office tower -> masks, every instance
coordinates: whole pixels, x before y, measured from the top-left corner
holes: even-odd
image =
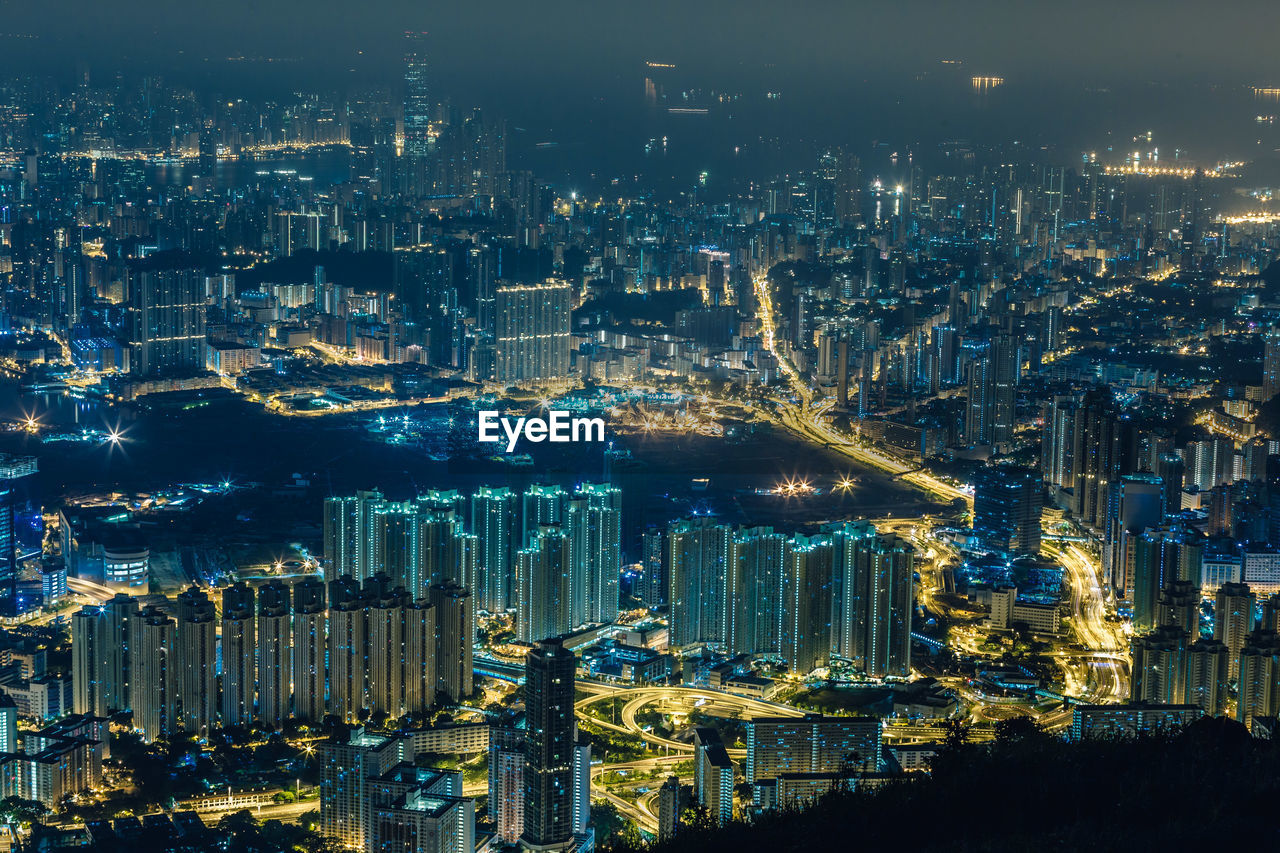
[[[872,677],[897,676],[905,677],[910,674],[911,624],[913,605],[912,581],[914,566],[914,550],[908,540],[893,536],[880,536],[868,521],[839,524],[831,528],[833,547],[832,641],[835,652]]]
[[[221,628],[222,688],[221,716],[223,727],[247,725],[253,720],[255,710],[256,658],[255,631],[255,590],[240,581],[223,592]]]
[[[19,572],[17,530],[15,523],[15,513],[19,499],[19,490],[24,479],[37,472],[37,460],[33,457],[0,454],[0,613],[7,615],[16,615],[18,606],[17,583]]]
[[[329,695],[328,712],[348,722],[355,720],[366,705],[367,638],[366,619],[366,601],[358,583],[348,575],[329,584]]]
[[[1001,449],[1012,443],[1016,421],[1016,390],[1019,368],[1018,346],[1009,335],[1000,334],[991,338],[970,366],[966,419],[966,440],[971,445],[991,445]]]
[[[1131,701],[1163,704],[1182,704],[1185,698],[1186,656],[1187,647],[1190,641],[1187,633],[1179,627],[1169,626],[1134,637],[1131,643],[1131,656],[1132,660],[1130,694]]]
[[[621,516],[622,494],[620,489],[610,485],[587,483],[579,486],[569,504],[566,528],[571,538],[573,549],[570,577],[570,619],[574,626],[589,623],[611,623],[617,618],[621,567]]]
[[[666,549],[664,533],[660,528],[649,528],[642,533],[641,550],[641,571],[638,589],[634,591],[647,608],[659,608],[666,603],[669,584],[667,577],[665,561],[666,557]]]
[[[1264,347],[1262,396],[1264,402],[1273,399],[1280,391],[1280,331],[1273,327],[1263,335]]]
[[[293,616],[291,656],[293,716],[302,721],[320,722],[325,715],[327,627],[326,622],[326,598],[324,583],[314,578],[306,578],[293,585]]]
[[[513,728],[493,726],[490,732],[488,779],[489,785],[489,814],[495,825],[495,841],[506,844],[516,844],[524,829],[524,772],[526,757],[526,747],[522,732]]]
[[[705,810],[710,819],[717,825],[723,825],[733,818],[734,768],[717,730],[709,727],[697,727],[695,731],[694,748],[694,787],[696,800]]]
[[[1010,466],[991,466],[980,469],[975,476],[973,522],[974,535],[984,547],[1006,556],[1037,556],[1040,548],[1041,516],[1043,501],[1043,479],[1039,472],[1032,469]]]
[[[1275,717],[1280,711],[1280,639],[1275,632],[1255,631],[1250,633],[1240,651],[1238,661],[1237,720],[1251,728],[1255,717]]]
[[[446,582],[432,586],[428,593],[435,614],[437,640],[436,648],[437,692],[456,702],[470,696],[473,691],[473,614],[470,594],[466,589],[452,582]]]
[[[523,847],[534,850],[553,850],[565,848],[572,841],[574,816],[573,812],[575,740],[574,684],[576,657],[557,640],[544,640],[528,653],[526,661],[526,741]]]
[[[668,776],[660,788],[658,799],[658,842],[664,842],[674,837],[678,830],[680,817],[684,804],[684,797],[679,778],[675,776]]]
[[[1211,639],[1202,638],[1195,641],[1187,650],[1186,703],[1200,706],[1207,715],[1218,716],[1225,710],[1228,697],[1230,662],[1230,652],[1225,644]]]
[[[1123,432],[1109,388],[1100,387],[1087,393],[1080,407],[1076,409],[1072,438],[1073,494],[1072,511],[1084,524],[1101,525],[1105,519],[1107,485],[1120,476],[1124,467],[1122,449]]]
[[[784,620],[781,635],[782,653],[794,672],[807,673],[828,663],[831,647],[831,614],[833,578],[833,550],[830,538],[797,536],[788,547],[783,583]]]
[[[1149,474],[1125,475],[1107,487],[1107,507],[1102,554],[1104,577],[1123,595],[1133,588],[1133,578],[1128,576],[1125,552],[1131,538],[1140,535],[1144,529],[1157,527],[1163,518],[1164,506],[1163,486],[1159,478]]]
[[[1161,480],[1164,499],[1164,513],[1168,515],[1175,514],[1181,510],[1182,493],[1185,474],[1185,467],[1182,458],[1171,452],[1165,452],[1156,455],[1151,465],[1153,473]]]
[[[174,652],[175,626],[172,619],[154,608],[148,608],[133,616],[131,629],[133,678],[130,692],[134,728],[141,731],[142,738],[145,743],[167,738],[176,730],[177,722],[175,705],[181,679]]]
[[[177,597],[177,622],[175,634],[175,652],[178,665],[178,692],[176,705],[179,729],[204,736],[217,721],[219,710],[217,675],[216,608],[206,593],[193,585]]]
[[[129,687],[131,674],[130,635],[138,605],[137,598],[119,593],[100,606],[85,606],[75,613],[72,619],[73,706],[75,713],[105,717],[130,707]]]
[[[828,773],[875,772],[881,765],[881,722],[876,718],[836,718],[810,714],[803,717],[760,717],[747,722],[747,750],[744,770],[747,781],[755,788],[758,806],[769,799],[763,788],[783,775]]]
[[[671,642],[673,646],[685,646],[701,643],[724,644],[728,637],[728,607],[727,582],[732,534],[731,527],[716,524],[712,518],[701,517],[672,523],[667,532],[670,573],[670,620]]]
[[[517,639],[532,644],[538,640],[563,635],[574,627],[571,609],[571,579],[573,555],[573,539],[559,526],[545,526],[536,534],[527,547],[519,552],[517,578],[518,590],[516,624]]]
[[[477,538],[476,567],[481,580],[474,591],[477,596],[477,608],[491,613],[500,613],[515,607],[515,564],[518,547],[518,533],[517,496],[505,487],[485,487],[478,488],[471,500],[471,531]]]
[[[335,839],[347,847],[368,850],[372,839],[369,829],[369,815],[375,800],[372,789],[373,780],[387,773],[404,759],[404,744],[399,738],[367,732],[362,728],[343,727],[329,740],[322,743],[317,750],[320,769],[320,829],[325,836]]]
[[[566,282],[548,282],[541,285],[509,285],[496,288],[495,381],[504,385],[538,383],[566,379],[569,373],[571,341],[570,318],[573,302],[572,287]]]
[[[1156,627],[1160,620],[1160,597],[1163,592],[1180,580],[1198,580],[1198,558],[1198,552],[1194,545],[1186,544],[1187,533],[1181,529],[1160,527],[1146,530],[1139,535],[1127,537],[1126,572],[1132,579],[1131,597],[1135,630],[1146,631]]]
[[[784,581],[789,569],[789,544],[786,537],[766,527],[737,530],[731,539],[727,591],[730,615],[728,620],[726,644],[729,652],[735,653],[782,655],[786,608],[784,604]]]
[[[1219,588],[1215,596],[1214,619],[1214,639],[1225,644],[1229,651],[1229,677],[1233,680],[1239,676],[1239,657],[1248,637],[1254,629],[1254,616],[1256,597],[1245,583],[1226,583]]]
[[[291,607],[289,587],[279,581],[270,581],[258,588],[258,613],[256,621],[257,685],[257,719],[267,728],[279,728],[289,718],[291,686]]]
[[[544,526],[563,526],[566,521],[569,497],[565,491],[558,486],[550,485],[532,485],[521,496],[521,537],[519,543],[520,548],[528,547]]]
[[[150,269],[135,266],[128,271],[128,288],[130,296],[129,324],[129,372],[138,376],[176,375],[203,370],[205,366],[205,289],[203,272],[198,269]]]
[[[426,598],[405,605],[404,612],[405,658],[404,669],[405,673],[404,702],[406,713],[421,714],[434,706],[438,679],[436,655],[437,629],[435,608]]]
[[[404,139],[404,154],[409,157],[422,158],[429,154],[431,145],[430,124],[433,106],[429,98],[427,52],[427,32],[406,32],[405,37],[406,42],[405,65]]]

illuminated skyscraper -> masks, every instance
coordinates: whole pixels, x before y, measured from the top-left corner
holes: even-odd
[[[832,644],[835,652],[872,677],[896,676],[905,677],[910,674],[911,627],[913,606],[912,583],[914,564],[914,549],[908,540],[890,535],[880,536],[869,522],[852,522],[831,527],[833,566]]]
[[[131,672],[130,638],[138,608],[138,600],[121,592],[99,606],[87,606],[74,613],[71,624],[72,644],[73,708],[76,713],[105,717],[130,707],[129,691]]]
[[[533,643],[546,638],[560,636],[573,628],[571,605],[571,586],[573,551],[572,539],[561,526],[547,525],[540,529],[527,547],[519,552],[517,577],[518,589],[516,627],[517,638],[523,642]]]
[[[1226,583],[1219,587],[1215,597],[1214,618],[1214,639],[1225,644],[1229,651],[1229,677],[1234,680],[1239,674],[1240,654],[1255,626],[1255,613],[1256,597],[1247,585],[1242,583]]]
[[[789,544],[783,583],[784,624],[781,636],[783,656],[796,673],[808,673],[829,661],[831,645],[832,561],[832,542],[825,536],[810,537],[798,536]]]
[[[370,565],[374,548],[374,522],[378,508],[383,502],[383,497],[378,491],[369,491],[346,497],[333,497],[325,499],[323,514],[323,533],[326,583],[348,574],[358,580],[374,573],[375,569]]]
[[[526,757],[526,748],[522,732],[512,728],[494,726],[490,733],[488,780],[489,784],[489,812],[496,826],[495,837],[500,843],[515,844],[523,833],[524,811],[524,772]]]
[[[404,693],[405,710],[409,713],[422,713],[434,705],[438,681],[437,662],[437,636],[436,609],[428,600],[422,599],[405,606],[404,611],[405,680]]]
[[[622,490],[607,484],[583,484],[576,491],[568,509],[567,528],[572,539],[573,553],[570,581],[570,619],[575,627],[587,623],[608,623],[617,619],[621,565],[621,518]]]
[[[291,656],[293,715],[300,720],[320,722],[325,714],[327,628],[325,587],[319,579],[307,578],[293,585],[293,616]]]
[[[526,665],[526,748],[524,812],[522,847],[534,850],[561,850],[572,842],[573,831],[575,734],[574,687],[576,657],[557,640],[544,640],[528,653]]]
[[[495,292],[496,318],[496,339],[495,381],[504,385],[548,382],[567,378],[570,366],[571,335],[570,318],[573,301],[572,287],[566,282],[549,281],[540,285],[510,285],[498,287]]]
[[[521,495],[521,532],[520,547],[527,547],[540,532],[542,527],[550,525],[563,526],[565,522],[568,503],[568,494],[558,486],[550,485],[532,485]]]
[[[517,496],[506,488],[481,487],[472,497],[471,512],[471,531],[477,538],[477,572],[482,581],[476,585],[477,608],[493,613],[500,613],[514,606],[514,582],[517,547],[518,515]]]
[[[427,32],[406,32],[404,125],[404,155],[421,159],[429,154],[431,143],[429,131],[433,106],[429,98],[427,51]]]
[[[368,645],[367,661],[369,666],[366,674],[369,711],[386,713],[393,719],[399,718],[405,711],[404,692],[407,675],[406,666],[405,609],[409,601],[403,587],[384,588],[375,596],[369,588],[378,584],[366,583],[366,594],[368,598],[368,609],[366,613]]]
[[[1019,352],[1017,344],[1011,336],[1000,333],[988,341],[984,350],[973,362],[970,369],[966,424],[966,439],[970,445],[992,445],[998,448],[1009,446],[1012,442],[1016,420],[1015,401],[1019,369]]]
[[[729,621],[727,643],[729,651],[736,653],[783,655],[784,615],[784,579],[787,575],[790,546],[785,536],[767,527],[740,529],[732,538],[727,597],[730,603],[732,617]]]
[[[1110,483],[1107,489],[1107,509],[1102,558],[1104,577],[1124,596],[1133,588],[1133,579],[1126,570],[1131,563],[1125,556],[1133,538],[1139,536],[1144,529],[1158,526],[1163,518],[1164,505],[1163,484],[1159,478],[1151,474],[1124,475],[1118,480]]]
[[[1275,717],[1280,711],[1280,637],[1273,631],[1254,631],[1249,634],[1240,652],[1238,662],[1238,683],[1237,720],[1251,728],[1255,717]]]
[[[347,722],[355,720],[366,705],[365,679],[367,667],[366,603],[358,583],[352,577],[342,577],[329,584],[329,635],[328,639],[330,675],[328,711]]]
[[[151,269],[143,267],[129,269],[130,316],[130,373],[141,376],[176,375],[205,369],[206,341],[205,323],[206,313],[204,275],[200,269]]]
[[[435,614],[437,642],[436,646],[437,692],[456,702],[470,696],[473,690],[473,650],[474,636],[473,607],[468,590],[455,583],[447,581],[430,587],[429,595]]]
[[[14,614],[18,605],[17,591],[18,567],[18,546],[15,513],[19,499],[18,492],[21,480],[37,472],[37,461],[34,457],[14,456],[0,453],[0,614]]]
[[[734,768],[717,730],[710,727],[699,727],[695,729],[694,780],[694,791],[699,805],[703,807],[712,821],[718,825],[723,825],[733,818]]]
[[[640,588],[635,591],[647,607],[656,608],[666,603],[669,586],[666,569],[666,548],[664,531],[659,528],[652,528],[644,531],[642,535],[642,550]]]
[[[1280,393],[1280,329],[1272,328],[1264,336],[1263,385],[1263,402],[1268,401]]]
[[[177,707],[181,730],[203,735],[216,723],[219,710],[217,677],[216,614],[214,605],[206,593],[194,586],[178,595],[175,648],[179,669]]]
[[[700,643],[723,644],[728,640],[728,613],[727,578],[730,557],[731,527],[717,524],[712,518],[703,517],[673,523],[668,530],[668,542],[670,577],[670,628],[672,646],[682,646]]]
[[[273,580],[258,588],[258,614],[256,619],[257,697],[257,718],[266,728],[279,728],[288,719],[290,711],[291,677],[291,607],[289,587],[282,582]]]
[[[174,651],[175,622],[159,610],[149,607],[133,617],[131,631],[133,680],[131,686],[131,700],[134,728],[140,730],[145,743],[167,738],[177,730],[176,704],[181,680],[178,663]]]
[[[255,619],[255,594],[252,588],[240,581],[223,592],[221,631],[222,687],[221,717],[223,726],[247,725],[254,718],[256,671]]]
[[[1043,480],[1039,472],[1032,469],[1009,466],[990,466],[979,469],[975,478],[974,489],[973,529],[975,536],[983,547],[1004,555],[1037,556],[1040,548],[1041,516],[1043,504]]]

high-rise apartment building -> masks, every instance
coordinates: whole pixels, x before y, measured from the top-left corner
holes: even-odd
[[[496,288],[495,380],[502,385],[544,383],[568,378],[570,365],[571,335],[570,318],[573,302],[573,293],[570,284],[562,282],[549,282],[539,285],[507,285]]]
[[[221,631],[222,685],[221,717],[223,726],[247,725],[254,719],[256,692],[255,591],[241,581],[223,591]]]
[[[178,692],[176,706],[179,729],[204,736],[217,723],[219,710],[217,672],[217,628],[215,606],[206,593],[194,586],[179,595],[177,599],[177,621],[175,633],[175,652],[178,668]]]

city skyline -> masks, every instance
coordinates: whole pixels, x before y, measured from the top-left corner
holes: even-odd
[[[53,9],[14,9],[0,36],[0,819],[0,841],[30,849],[416,853],[654,853],[847,846],[849,825],[867,846],[1142,849],[1263,838],[1280,709],[1280,80],[1267,40],[1276,13],[1262,4],[923,4],[482,4],[429,13],[398,0],[353,9],[223,6],[180,14],[144,0],[119,10],[60,0]],[[1196,767],[1202,810],[1169,810],[1188,767]],[[973,823],[975,790],[1002,818]]]

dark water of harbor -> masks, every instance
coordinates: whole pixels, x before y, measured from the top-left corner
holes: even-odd
[[[377,414],[339,414],[322,417],[282,417],[235,398],[187,411],[140,410],[62,393],[23,394],[13,383],[0,384],[0,422],[38,418],[44,439],[18,431],[0,432],[0,449],[39,457],[38,490],[47,506],[78,495],[108,491],[146,492],[181,483],[230,481],[261,484],[265,490],[281,489],[299,476],[312,486],[289,496],[301,517],[319,518],[319,503],[325,496],[375,488],[398,500],[430,488],[456,489],[465,494],[480,485],[506,485],[517,491],[534,482],[572,485],[607,477],[622,489],[628,541],[635,539],[641,529],[698,511],[736,523],[773,525],[782,530],[809,529],[822,522],[865,516],[903,515],[938,510],[918,492],[879,472],[862,470],[849,461],[772,429],[739,430],[736,438],[689,435],[609,436],[630,454],[606,461],[602,445],[523,445],[530,455],[521,465],[504,464],[488,451],[450,459],[437,447],[390,444],[368,428]],[[787,498],[759,493],[786,481],[809,481],[820,493],[806,497]],[[118,434],[121,441],[54,441],[49,438],[86,429]],[[445,422],[452,412],[441,406],[404,409],[415,418]],[[853,475],[855,484],[848,492],[832,491],[835,480]]]

